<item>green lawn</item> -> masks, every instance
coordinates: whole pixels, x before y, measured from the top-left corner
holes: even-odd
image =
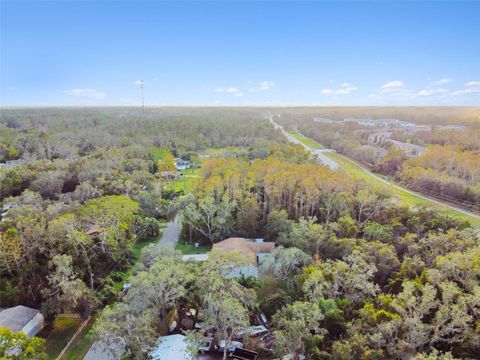
[[[96,318],[92,317],[89,322],[78,336],[65,353],[61,360],[82,360],[94,342],[94,338],[90,331],[94,323],[95,319]]]
[[[210,251],[212,247],[209,245],[201,245],[198,247],[196,247],[192,244],[187,243],[184,241],[180,240],[176,245],[176,249],[182,253],[183,255],[200,254],[206,253]]]
[[[289,134],[309,147],[316,150],[325,148],[323,146],[312,139],[309,138],[299,133],[291,132],[289,132]]]
[[[239,147],[231,146],[227,147],[219,148],[209,148],[205,150],[205,153],[211,156],[216,157],[221,157],[226,155],[227,154],[236,154],[240,152],[243,148]]]
[[[455,210],[449,207],[440,205],[431,201],[425,199],[401,189],[384,183],[370,174],[364,171],[361,166],[354,161],[340,154],[333,152],[325,152],[324,154],[339,164],[341,168],[354,178],[354,179],[364,181],[380,189],[382,189],[393,195],[400,200],[400,202],[406,205],[427,205],[439,208],[439,209],[456,218],[463,221],[469,221],[471,224],[480,225],[480,219]],[[315,149],[318,149],[319,144],[315,142],[315,141],[297,133],[291,133],[294,137],[301,141],[306,145],[313,148],[310,144],[312,143],[316,146]],[[384,175],[377,175],[381,177]]]
[[[57,317],[53,324],[53,328],[48,337],[46,341],[46,352],[48,356],[48,359],[55,359],[60,353],[77,330],[81,324],[83,320],[79,317],[75,316],[69,317],[63,316],[61,317]]]
[[[177,192],[182,191],[186,194],[192,192],[195,186],[195,183],[197,180],[201,169],[188,169],[180,172],[184,175],[181,177],[176,179],[170,180],[166,186],[166,190],[174,190]]]

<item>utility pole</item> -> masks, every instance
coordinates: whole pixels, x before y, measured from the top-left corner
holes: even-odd
[[[142,80],[140,80],[141,95],[142,107],[142,121],[144,118],[144,81]]]

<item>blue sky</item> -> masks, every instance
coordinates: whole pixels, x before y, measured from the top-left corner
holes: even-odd
[[[480,2],[274,2],[103,2],[6,2],[1,0],[1,13],[1,93],[0,104],[6,105],[137,105],[141,94],[136,81],[142,79],[145,83],[145,101],[147,105],[457,105],[480,105]]]

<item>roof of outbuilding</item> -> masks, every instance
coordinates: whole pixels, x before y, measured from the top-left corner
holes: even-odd
[[[0,312],[0,327],[5,327],[10,329],[15,332],[21,331],[27,323],[33,319],[40,311],[36,309],[31,308],[21,305],[19,305],[14,307],[6,309]]]

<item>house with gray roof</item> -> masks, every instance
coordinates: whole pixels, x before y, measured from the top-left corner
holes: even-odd
[[[32,337],[38,334],[44,328],[44,318],[39,310],[27,307],[22,305],[19,305],[14,307],[8,308],[0,312],[0,327],[8,328],[16,333],[21,331],[25,333],[28,337]]]

